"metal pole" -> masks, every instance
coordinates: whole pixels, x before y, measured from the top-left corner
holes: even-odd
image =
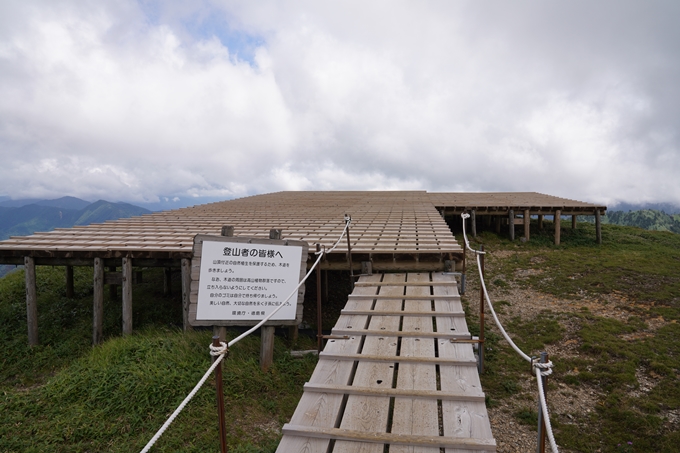
[[[478,370],[481,375],[484,371],[484,341],[485,337],[484,333],[485,325],[485,298],[483,288],[480,281],[480,323],[479,344],[478,348],[479,360],[479,365]],[[485,273],[484,264],[484,253],[480,254],[480,260],[481,274],[483,278]],[[480,246],[480,251],[483,252],[484,251],[484,245]]]
[[[538,409],[538,428],[537,449],[537,453],[545,453],[546,433],[545,421],[544,419],[540,402],[539,398]],[[541,376],[543,386],[544,396],[547,404],[547,376]],[[547,363],[549,359],[547,352],[540,352],[540,363]]]
[[[224,395],[223,390],[222,363],[220,363],[215,370],[218,415],[220,442],[220,449],[221,453],[227,453],[225,422]],[[216,335],[212,337],[214,347],[220,347],[220,337]],[[217,357],[213,357],[213,361],[217,359]]]
[[[350,229],[348,226],[347,231],[347,237],[348,255],[350,271],[351,289],[353,292],[354,288],[354,283],[355,285],[354,279],[352,259],[351,243],[350,238]],[[351,221],[351,216],[345,214],[345,219],[346,223]]]
[[[322,310],[321,291],[321,273],[320,266],[317,266],[316,270],[317,303],[317,350],[320,354],[322,347],[322,315],[321,308]],[[320,244],[316,244],[316,251],[320,253],[321,249]]]

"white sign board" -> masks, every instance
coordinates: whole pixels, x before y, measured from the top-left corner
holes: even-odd
[[[196,321],[240,321],[261,320],[282,304],[283,300],[294,291],[300,280],[303,247],[291,245],[286,246],[280,245],[206,240],[202,242]],[[296,318],[297,293],[295,293],[271,319],[276,320],[292,320]]]

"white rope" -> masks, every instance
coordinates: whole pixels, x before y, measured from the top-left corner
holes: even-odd
[[[351,221],[351,216],[345,214],[345,226],[343,231],[340,237],[337,241],[333,246],[333,247],[326,251],[325,248],[322,251],[316,252],[317,256],[319,254],[325,254],[330,253],[338,246],[345,235],[350,225]]]
[[[535,362],[516,345],[509,336],[501,324],[492,305],[486,286],[481,266],[480,256],[486,252],[474,250],[470,247],[465,228],[465,220],[470,217],[469,214],[461,213],[462,220],[464,241],[467,248],[476,254],[477,265],[481,284],[487,305],[491,312],[498,328],[505,339],[518,354],[527,361],[531,363],[535,369],[538,383],[539,399],[547,433],[550,441],[553,453],[558,453],[558,448],[554,438],[548,413],[548,410],[543,391],[541,376],[547,376],[552,374],[552,362],[543,363]]]
[[[539,399],[546,431],[551,447],[553,453],[558,453],[559,451],[555,440],[550,421],[547,404],[545,398],[542,380],[542,376],[548,375],[552,373],[552,361],[547,363],[534,363],[535,370],[538,386]],[[549,364],[547,373],[542,369]]]
[[[333,247],[327,252],[324,250],[318,252],[318,258],[312,266],[309,271],[296,287],[279,306],[257,324],[253,327],[228,343],[220,342],[220,346],[216,347],[210,344],[210,356],[218,357],[194,388],[171,415],[140,453],[147,453],[198,391],[202,386],[210,375],[221,362],[228,352],[229,348],[256,330],[269,320],[272,316],[278,312],[299,289],[311,274],[321,260],[325,253],[332,251],[340,242],[347,230],[351,221],[351,217],[345,216],[346,225],[340,238]]]
[[[531,357],[526,354],[514,343],[501,324],[494,309],[489,296],[488,293],[482,271],[480,259],[480,255],[485,253],[484,252],[475,250],[470,247],[465,228],[465,221],[469,216],[469,214],[464,213],[460,215],[463,219],[463,234],[465,243],[467,248],[476,254],[477,264],[481,284],[486,301],[497,326],[505,339],[518,354],[528,362],[532,361]]]
[[[163,425],[147,444],[141,452],[142,453],[147,453],[150,449],[166,430],[179,414],[195,395],[215,369],[221,362],[225,356],[224,354],[220,354],[219,356],[190,393],[187,396],[166,421]]]

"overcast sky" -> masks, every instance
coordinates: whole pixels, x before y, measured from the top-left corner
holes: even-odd
[[[180,204],[283,190],[535,191],[590,202],[680,202],[680,1],[663,1],[337,1],[89,1],[0,1],[0,195],[15,198],[54,198],[65,196],[137,203],[173,200]]]

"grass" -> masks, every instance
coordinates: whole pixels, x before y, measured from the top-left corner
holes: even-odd
[[[680,431],[670,421],[680,407],[680,235],[612,225],[603,225],[603,245],[596,245],[594,227],[581,222],[575,230],[563,229],[561,246],[552,245],[552,227],[548,222],[543,232],[532,229],[530,242],[512,241],[484,231],[476,240],[485,245],[494,273],[487,272],[487,277],[502,299],[508,281],[576,303],[584,301],[582,310],[557,312],[545,310],[534,319],[511,318],[505,327],[525,352],[535,355],[547,345],[563,342],[568,338],[564,325],[572,325],[571,339],[579,344],[576,357],[551,357],[555,364],[555,372],[549,379],[551,389],[593,389],[598,397],[592,413],[578,415],[572,419],[553,417],[557,441],[561,447],[575,451],[598,451],[675,452],[680,444]],[[521,406],[522,392],[516,382],[527,379],[528,367],[498,336],[487,334],[486,372],[482,377],[482,383],[491,406],[519,399],[520,408],[512,413],[518,422],[532,425],[537,409]],[[594,303],[611,306],[629,314],[626,319],[618,319],[595,315],[587,307]],[[513,307],[501,300],[494,305],[511,316]],[[642,389],[641,378],[654,383],[651,389]],[[651,329],[649,323],[662,318],[662,327]],[[468,321],[472,328],[478,321],[471,312]]]
[[[145,269],[145,283],[135,287],[135,335],[120,337],[120,302],[108,300],[105,305],[105,343],[91,347],[91,268],[76,269],[76,298],[66,299],[62,270],[42,266],[38,270],[39,318],[41,345],[31,349],[27,345],[22,271],[0,280],[0,333],[3,343],[0,388],[0,452],[32,452],[139,451],[193,387],[210,365],[208,350],[212,332],[204,330],[185,334],[179,330],[181,304],[177,296],[164,296],[154,290],[162,287],[162,273]],[[274,451],[278,443],[280,426],[289,419],[316,362],[314,356],[292,359],[280,337],[275,342],[275,362],[267,373],[259,369],[259,336],[251,336],[234,347],[223,369],[229,451],[244,452]],[[218,451],[214,379],[211,378],[154,447],[154,451]]]

